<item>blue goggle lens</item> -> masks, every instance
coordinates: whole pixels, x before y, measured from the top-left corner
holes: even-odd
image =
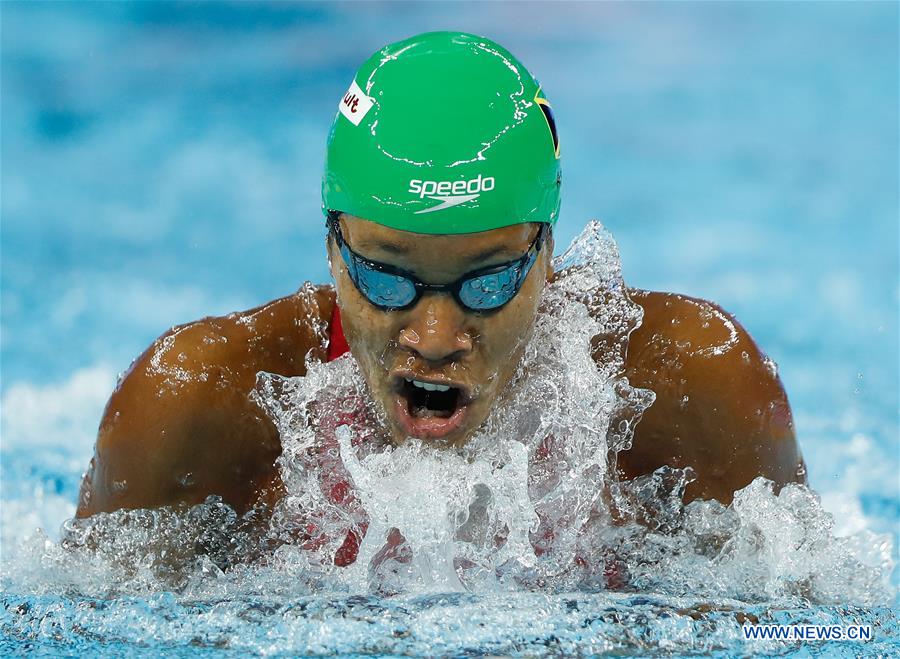
[[[387,308],[401,308],[413,302],[417,296],[416,288],[413,282],[406,277],[374,269],[365,262],[354,258],[346,247],[342,246],[341,252],[348,266],[350,277],[356,284],[361,293],[371,302],[376,305]]]
[[[459,300],[467,307],[477,310],[491,310],[502,306],[509,302],[517,293],[520,287],[520,268],[516,266],[511,266],[499,272],[480,276],[464,281],[460,287],[458,293]]]
[[[487,272],[447,285],[427,285],[398,273],[388,266],[368,261],[352,251],[343,239],[336,220],[331,226],[350,277],[362,295],[372,304],[385,309],[399,309],[412,305],[426,290],[451,291],[459,303],[466,308],[476,311],[488,311],[500,308],[514,298],[535,262],[543,235],[543,230],[538,234],[524,257],[495,272]]]

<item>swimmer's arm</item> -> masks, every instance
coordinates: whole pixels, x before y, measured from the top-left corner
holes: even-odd
[[[208,318],[168,331],[137,359],[114,391],[101,420],[94,456],[83,481],[76,516],[81,517],[114,510],[200,503],[210,495],[222,496],[224,501],[241,512],[280,487],[275,461],[282,450],[275,426],[249,398],[260,369],[284,375],[305,375],[305,356],[311,350],[321,350],[321,319],[330,317],[333,295],[323,288],[306,292],[283,298],[256,309],[219,318]]]
[[[760,476],[773,480],[777,487],[790,482],[805,482],[805,470],[795,435],[790,405],[775,368],[736,319],[711,302],[670,294],[631,290],[631,297],[645,309],[643,323],[630,337],[626,360],[626,374],[633,385],[652,389],[657,397],[636,428],[632,448],[619,454],[617,466],[622,477],[631,478],[652,472],[659,466],[692,467],[697,479],[687,487],[685,499],[715,499],[728,504],[736,491]]]

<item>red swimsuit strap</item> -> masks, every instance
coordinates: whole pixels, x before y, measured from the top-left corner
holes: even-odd
[[[329,336],[327,354],[327,361],[333,361],[350,350],[344,334],[342,326],[339,307],[335,303],[329,326]]]

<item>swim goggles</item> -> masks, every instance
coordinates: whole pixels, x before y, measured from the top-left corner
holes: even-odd
[[[497,310],[512,300],[519,291],[535,261],[540,250],[547,230],[547,225],[542,222],[538,233],[523,256],[513,261],[469,272],[454,282],[447,284],[430,284],[422,282],[409,272],[396,267],[366,259],[351,249],[342,237],[337,212],[330,212],[328,219],[329,229],[346,264],[349,276],[361,294],[373,305],[383,310],[398,310],[412,307],[427,292],[437,292],[450,293],[464,309],[480,312]]]

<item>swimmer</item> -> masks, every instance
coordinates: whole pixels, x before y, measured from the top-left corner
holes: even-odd
[[[93,458],[81,486],[77,517],[123,509],[198,504],[215,494],[240,513],[261,504],[270,508],[285,494],[277,463],[282,444],[274,424],[250,397],[260,370],[287,376],[305,376],[308,360],[334,359],[349,349],[388,425],[382,430],[398,444],[412,437],[449,448],[462,446],[489,417],[518,368],[538,316],[542,290],[553,282],[554,227],[560,211],[560,147],[553,114],[539,84],[511,53],[488,39],[460,33],[426,33],[384,47],[364,63],[341,102],[329,137],[322,190],[327,255],[335,285],[310,286],[250,310],[176,326],[151,345],[121,378],[103,414]],[[619,453],[615,467],[621,479],[635,479],[665,465],[694,470],[685,498],[731,501],[734,493],[761,475],[779,486],[806,479],[787,396],[774,368],[736,319],[711,302],[675,294],[630,289],[630,298],[643,308],[643,322],[629,337],[624,372],[632,385],[653,390],[657,397],[635,429],[632,448]]]

